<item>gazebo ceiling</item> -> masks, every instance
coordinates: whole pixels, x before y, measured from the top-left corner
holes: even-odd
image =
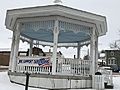
[[[53,32],[54,28],[55,20],[45,20],[47,21],[42,21],[26,22],[22,23],[21,28],[21,35],[25,37],[29,38],[33,40],[38,40],[40,41],[51,42],[52,44],[53,40]],[[89,39],[90,39],[91,28],[86,26],[81,25],[72,23],[65,21],[60,21],[58,20],[59,23],[58,24],[59,32],[58,43],[73,43],[85,41]],[[57,18],[60,17],[59,15]],[[54,15],[53,17],[55,17]]]
[[[73,43],[85,41],[90,39],[90,36],[87,34],[83,32],[80,32],[76,33],[72,31],[68,31],[66,32],[62,30],[59,31],[59,35],[58,42],[61,43]],[[43,29],[36,31],[35,31],[31,29],[23,31],[21,33],[22,36],[35,40],[43,41],[50,42],[52,43],[53,41],[53,31],[52,30],[48,30],[48,31]]]

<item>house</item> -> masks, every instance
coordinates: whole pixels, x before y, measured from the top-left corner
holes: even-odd
[[[102,50],[100,54],[102,54],[102,56],[100,56],[100,60],[103,62],[106,62],[103,64],[103,63],[100,65],[104,66],[105,65],[106,66],[110,66],[112,68],[116,68],[118,71],[118,67],[120,67],[120,50],[103,50],[103,52]]]
[[[9,66],[10,55],[11,51],[0,51],[0,66]],[[19,51],[18,55],[21,56],[26,56],[27,52],[25,51]]]
[[[106,58],[105,56],[106,60],[106,65],[115,65],[116,64],[119,68],[120,66],[120,50],[105,50],[105,54]]]
[[[4,66],[8,66],[9,64],[10,55],[10,51],[0,51],[0,65]]]

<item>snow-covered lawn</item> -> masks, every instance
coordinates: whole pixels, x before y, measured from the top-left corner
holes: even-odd
[[[9,81],[9,76],[8,78],[7,72],[0,72],[0,90],[24,90],[25,87],[23,86],[12,83]],[[114,86],[114,90],[120,90],[120,76],[114,76],[113,78]],[[30,88],[29,88],[29,90],[46,90],[44,89]],[[92,89],[87,89],[90,90]],[[78,90],[78,89],[77,88],[77,90]],[[82,89],[81,88],[81,90],[82,90]],[[109,88],[109,90],[110,90],[110,89]],[[113,90],[113,89],[112,88],[112,90]]]
[[[117,76],[113,76],[114,89],[115,90],[120,90],[120,75],[115,75]]]
[[[12,83],[9,81],[9,76],[8,78],[7,72],[0,72],[0,90],[26,90],[24,88],[26,87]],[[29,90],[46,90],[44,89],[39,89],[33,88],[29,88]]]

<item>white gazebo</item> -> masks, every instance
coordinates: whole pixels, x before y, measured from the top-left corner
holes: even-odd
[[[30,73],[30,77],[29,86],[34,87],[43,88],[54,89],[58,89],[85,88],[94,88],[95,86],[95,72],[97,72],[98,48],[98,37],[101,36],[105,35],[107,31],[107,28],[106,17],[87,12],[76,9],[61,5],[47,5],[49,6],[44,6],[25,8],[9,10],[7,10],[6,20],[5,22],[6,28],[11,30],[13,33],[11,52],[9,67],[9,72],[10,80],[15,83],[24,85],[25,83],[25,72]],[[48,46],[52,46],[53,48],[53,52],[52,57],[42,56],[33,56],[32,53],[32,49],[34,44],[36,44]],[[77,47],[77,58],[72,59],[70,58],[57,57],[57,48],[60,47],[72,47],[70,46]],[[30,46],[29,51],[29,56],[26,56],[22,57],[18,56],[19,44],[20,40],[28,42]],[[86,45],[90,43],[90,60],[84,60],[80,59],[80,50],[81,46]],[[42,62],[45,62],[48,64],[48,58],[49,60],[49,65],[44,67],[37,64],[41,63],[46,64]]]

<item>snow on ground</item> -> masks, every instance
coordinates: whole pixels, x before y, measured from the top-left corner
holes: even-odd
[[[9,81],[9,76],[8,78],[7,72],[0,72],[0,90],[25,90],[25,87],[23,86],[12,83]],[[114,76],[113,79],[114,85],[114,89],[110,89],[113,90],[120,90],[120,76],[118,75],[116,76]],[[29,86],[28,90],[45,90],[45,89],[31,88]],[[90,90],[92,89],[88,89],[86,90]],[[81,88],[80,90],[82,90]],[[110,90],[109,88],[108,90]],[[73,90],[73,89],[72,88],[72,90]],[[75,89],[74,88],[74,90],[75,90]],[[77,88],[77,90],[78,90],[78,89]]]
[[[9,76],[8,78],[7,72],[0,72],[0,90],[25,90],[25,87],[23,86],[12,83],[9,81]],[[46,89],[41,89],[31,88],[27,88],[30,90],[44,90]]]
[[[116,75],[118,76],[113,76],[114,89],[115,90],[120,90],[120,75]]]

